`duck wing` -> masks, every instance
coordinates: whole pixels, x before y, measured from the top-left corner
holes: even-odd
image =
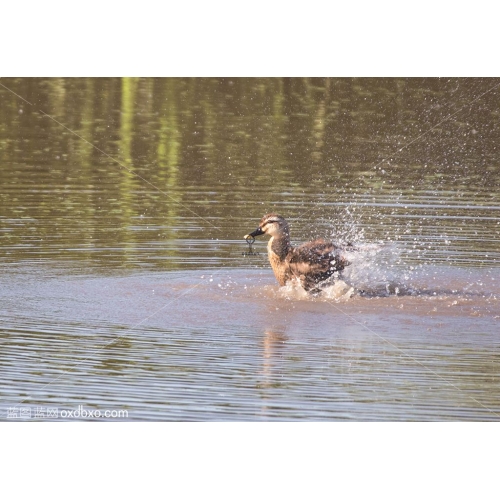
[[[297,277],[301,280],[303,287],[307,290],[315,287],[318,283],[327,279],[334,273],[338,271],[342,271],[349,263],[345,256],[342,248],[329,241],[318,239],[301,245],[292,249],[288,254],[286,260],[291,274]]]

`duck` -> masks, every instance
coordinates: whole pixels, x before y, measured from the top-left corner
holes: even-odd
[[[245,240],[250,241],[256,237],[265,234],[271,236],[267,246],[269,261],[279,285],[283,286],[295,278],[307,292],[314,294],[320,293],[322,283],[336,273],[340,273],[350,263],[345,252],[354,248],[349,243],[348,248],[339,246],[330,241],[319,239],[304,243],[295,247],[291,245],[289,224],[284,217],[276,213],[268,213],[262,217],[256,230],[244,236]]]

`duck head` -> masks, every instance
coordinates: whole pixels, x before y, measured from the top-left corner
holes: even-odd
[[[251,233],[244,236],[244,239],[253,238],[260,235],[267,234],[273,237],[289,236],[289,227],[287,222],[280,214],[271,213],[264,216],[261,220],[257,229]]]

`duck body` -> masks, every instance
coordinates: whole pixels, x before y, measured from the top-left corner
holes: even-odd
[[[315,292],[320,291],[319,284],[331,277],[334,273],[342,271],[349,263],[345,255],[345,249],[323,239],[317,239],[295,247],[291,246],[289,227],[285,219],[277,213],[269,213],[262,218],[257,229],[244,237],[247,238],[267,234],[271,236],[268,245],[268,256],[272,268],[279,285],[283,286],[293,278],[297,278],[306,291]]]

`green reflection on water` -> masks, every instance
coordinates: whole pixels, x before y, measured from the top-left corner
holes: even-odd
[[[3,261],[39,258],[76,259],[106,265],[152,265],[173,266],[229,263],[238,266],[233,247],[266,211],[277,210],[292,219],[296,239],[308,238],[313,231],[351,231],[371,240],[416,241],[416,250],[426,249],[426,257],[466,265],[498,263],[500,175],[497,148],[500,138],[499,93],[494,79],[333,79],[327,78],[159,79],[119,78],[106,79],[1,79],[4,85],[29,102],[0,87],[0,214]],[[443,255],[442,241],[449,241],[449,252]]]

